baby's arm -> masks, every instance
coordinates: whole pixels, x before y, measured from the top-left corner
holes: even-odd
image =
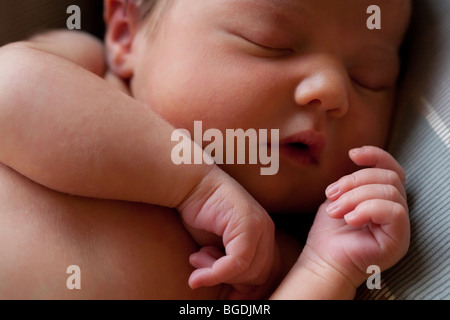
[[[124,82],[119,79],[110,72],[107,68],[103,43],[97,38],[88,33],[75,31],[59,30],[54,30],[44,33],[38,34],[29,39],[20,42],[12,43],[9,47],[13,46],[30,48],[46,52],[54,55],[58,57],[66,59],[79,66],[99,76],[104,77],[105,80],[121,91],[129,95],[129,91]]]
[[[38,34],[25,41],[18,42],[7,45],[10,47],[24,47],[38,50],[52,54],[59,57],[64,58],[74,63],[99,76],[103,76],[106,71],[106,64],[105,60],[104,47],[101,41],[88,33],[63,30],[54,30]]]
[[[295,266],[273,297],[279,299],[346,299],[353,298],[357,288],[367,278],[366,269],[372,265],[377,265],[381,270],[385,270],[395,264],[408,250],[410,232],[403,170],[393,157],[383,150],[373,147],[364,147],[350,151],[350,158],[358,165],[367,167],[341,179],[329,187],[326,192],[328,199],[320,208],[308,237],[306,245]]]
[[[1,105],[0,122],[1,146],[0,161],[33,180],[52,189],[66,193],[90,197],[133,201],[164,205],[181,203],[184,198],[210,170],[210,166],[174,166],[170,160],[172,127],[141,103],[113,89],[101,78],[63,59],[39,50],[16,46],[0,51],[1,84]],[[162,187],[171,182],[178,187],[169,193]]]
[[[203,165],[174,165],[170,159],[175,142],[170,141],[174,128],[152,111],[149,107],[114,89],[101,78],[70,62],[38,48],[20,45],[11,45],[0,50],[0,161],[30,179],[51,189],[70,194],[88,197],[141,202],[179,209],[184,221],[191,227],[220,236],[225,250],[225,256],[211,255],[209,250],[203,250],[192,259],[198,269],[190,278],[191,287],[207,286],[222,283],[258,285],[265,281],[271,271],[275,255],[273,223],[267,214],[240,185],[215,166]],[[187,147],[200,149],[190,140]]]

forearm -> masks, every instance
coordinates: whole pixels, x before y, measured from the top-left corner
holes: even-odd
[[[144,105],[111,87],[102,79],[64,59],[40,51],[27,48],[12,48],[0,52],[0,137],[0,161],[27,177],[51,189],[80,196],[142,202],[165,206],[177,206],[196,184],[211,170],[211,166],[203,165],[189,166],[185,165],[177,166],[171,162],[171,152],[175,143],[170,140],[174,128]]]

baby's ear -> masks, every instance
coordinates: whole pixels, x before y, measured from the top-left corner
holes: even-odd
[[[132,78],[133,72],[132,45],[137,32],[139,21],[139,15],[138,8],[135,1],[131,0],[105,0],[104,3],[105,10],[104,17],[107,28],[105,39],[108,66],[113,72],[122,78],[127,79]]]

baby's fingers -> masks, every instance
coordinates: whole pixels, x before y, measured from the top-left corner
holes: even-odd
[[[407,208],[406,200],[401,192],[395,187],[391,185],[377,184],[375,185],[364,185],[351,190],[343,194],[335,201],[330,204],[326,209],[330,217],[339,219],[353,210],[366,201],[379,199],[397,203],[403,207]]]
[[[228,256],[223,256],[217,260],[216,260],[211,256],[202,260],[202,263],[209,264],[210,266],[200,268],[195,270],[191,275],[189,279],[189,284],[192,289],[203,287],[209,287],[217,285],[221,283],[228,283],[232,282],[232,279],[239,275],[244,267],[245,270],[247,263],[243,263],[239,264],[237,258],[233,256],[227,255]]]
[[[189,285],[193,288],[197,288],[203,286],[211,286],[220,283],[220,275],[214,274],[213,266],[216,261],[224,256],[223,252],[217,248],[212,246],[202,248],[197,252],[193,254],[189,257],[189,261],[191,265],[197,269],[192,274],[189,280]],[[242,293],[246,293],[252,290],[255,286],[248,286],[243,285],[239,286],[236,286],[236,290]]]
[[[204,248],[190,257],[191,264],[198,269],[193,272],[189,280],[189,285],[193,288],[205,286],[207,287],[217,285],[221,283],[232,283],[240,275],[244,274],[250,267],[256,254],[264,255],[259,249],[258,243],[261,236],[258,230],[249,230],[246,232],[240,232],[238,227],[231,232],[230,239],[224,239],[226,255],[211,247]]]
[[[393,156],[387,152],[379,148],[371,146],[365,146],[365,147],[354,149],[349,152],[350,157],[354,163],[360,166],[391,170],[397,173],[400,178],[403,185],[405,181],[405,173],[403,169]]]
[[[225,283],[232,284],[236,290],[242,293],[246,293],[256,285],[260,285],[266,281],[272,269],[274,257],[274,252],[273,237],[267,236],[266,233],[261,234],[260,229],[256,228],[247,232],[240,233],[229,241],[225,241],[226,255],[214,247],[207,247],[203,248],[198,252],[191,255],[190,262],[197,269],[190,275],[189,284],[193,289],[205,286],[206,287],[217,285],[221,283]]]
[[[398,203],[386,200],[378,199],[375,199],[367,201],[360,204],[352,211],[344,216],[345,221],[352,226],[359,227],[367,224],[371,222],[381,227],[381,231],[389,235],[389,238],[399,243],[405,243],[409,241],[409,221],[407,208]]]
[[[211,246],[201,248],[198,252],[194,253],[189,257],[189,261],[192,266],[198,269],[207,268],[211,268],[215,262],[216,261],[224,255],[222,251],[215,247]]]
[[[331,201],[335,201],[342,195],[349,191],[365,185],[392,185],[399,191],[405,200],[407,198],[401,177],[394,171],[385,169],[371,168],[363,169],[343,177],[331,185],[326,190],[326,195]]]

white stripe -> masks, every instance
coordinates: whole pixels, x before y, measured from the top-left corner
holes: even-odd
[[[429,124],[446,146],[450,149],[450,130],[445,123],[433,108],[427,100],[423,97],[420,98],[424,107],[425,107],[423,111]]]

